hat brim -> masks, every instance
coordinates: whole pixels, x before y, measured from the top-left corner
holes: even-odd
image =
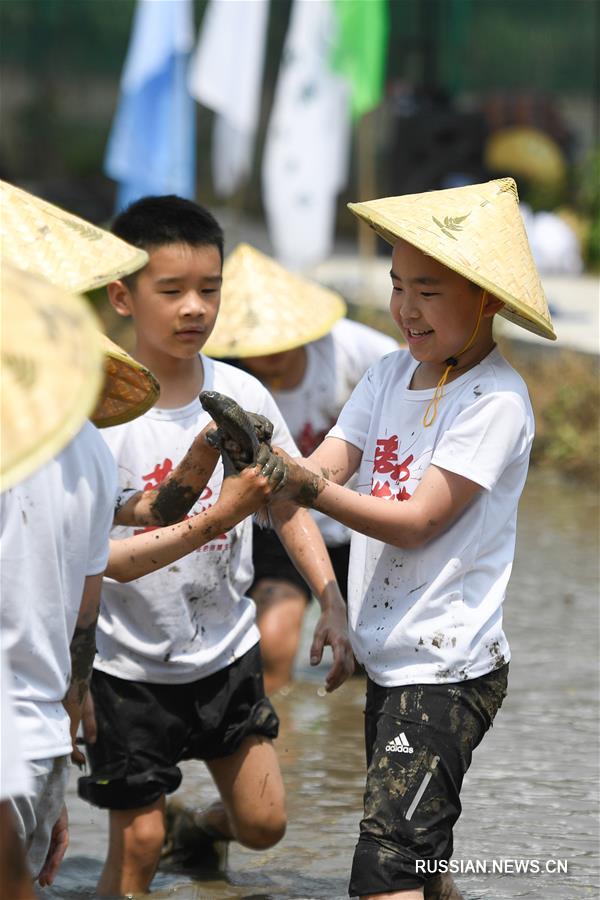
[[[244,358],[271,355],[293,349],[323,337],[346,312],[346,304],[339,294],[312,281],[290,272],[274,260],[247,244],[240,244],[227,258],[224,265],[220,308],[214,330],[204,348],[204,352],[211,356]]]
[[[42,199],[6,182],[0,181],[0,201],[2,208],[0,231],[2,239],[2,258],[21,270],[33,272],[51,283],[76,293],[96,289],[136,271],[147,263],[148,255],[144,250],[130,245],[114,235]]]
[[[103,357],[97,320],[85,298],[61,290],[36,277],[3,263],[1,308],[2,314],[0,341],[2,394],[0,468],[0,490],[6,490],[25,478],[60,452],[78,432],[96,404],[103,380]]]
[[[90,417],[92,422],[99,428],[110,427],[128,422],[142,415],[155,404],[160,394],[159,382],[151,372],[103,334],[101,340],[104,356],[104,385],[98,402]]]

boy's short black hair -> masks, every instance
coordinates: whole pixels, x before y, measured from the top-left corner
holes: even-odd
[[[111,232],[133,246],[149,251],[165,245],[181,243],[194,247],[207,246],[216,246],[223,262],[224,237],[222,229],[211,213],[205,208],[194,202],[175,195],[143,197],[130,205],[113,220]]]

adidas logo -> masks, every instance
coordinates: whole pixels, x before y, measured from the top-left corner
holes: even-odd
[[[405,734],[403,732],[394,738],[394,740],[387,744],[385,748],[387,752],[410,753],[411,754],[414,752],[407,739]]]

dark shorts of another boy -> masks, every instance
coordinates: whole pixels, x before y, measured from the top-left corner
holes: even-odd
[[[289,581],[305,595],[307,602],[311,600],[311,591],[294,566],[275,532],[269,529],[264,529],[254,526],[253,533],[253,548],[254,582],[249,590],[250,596],[260,579],[272,579]],[[347,595],[348,568],[350,548],[350,542],[342,545],[327,548],[342,596],[346,601]]]
[[[508,663],[476,679],[453,683],[420,684],[385,688],[368,679],[365,715],[365,736],[367,760],[367,777],[364,814],[354,855],[349,891],[351,897],[421,888],[435,875],[436,867],[433,861],[449,860],[453,851],[453,827],[461,812],[460,789],[474,750],[490,726],[506,694]]]
[[[177,763],[187,759],[209,760],[229,756],[237,751],[246,736],[256,735],[274,739],[278,734],[279,721],[274,709],[264,693],[260,652],[258,644],[231,665],[198,681],[184,684],[162,684],[127,681],[94,669],[91,685],[98,731],[96,743],[86,745],[92,774],[78,779],[78,794],[97,807],[112,809],[136,809],[153,804],[164,794],[173,793],[179,786],[183,777]]]

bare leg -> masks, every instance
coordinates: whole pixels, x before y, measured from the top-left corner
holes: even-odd
[[[109,847],[106,862],[97,889],[97,895],[101,897],[147,892],[156,871],[165,834],[164,818],[165,800],[164,795],[152,805],[132,810],[111,810],[109,814]]]
[[[225,837],[232,838],[249,848],[260,850],[274,846],[284,835],[287,823],[283,782],[275,750],[270,740],[257,735],[251,735],[244,740],[237,752],[230,756],[206,762],[220,793],[223,804],[215,804],[206,811],[205,821],[208,826]]]
[[[286,827],[283,784],[275,751],[270,740],[253,734],[245,739],[237,752],[228,757],[206,761],[222,798],[205,809],[195,810],[186,807],[175,800],[170,802],[167,813],[170,822],[168,839],[163,857],[168,863],[173,859],[178,866],[194,867],[205,864],[210,868],[223,869],[225,855],[222,851],[221,841],[235,840],[251,849],[261,850],[271,847],[282,838]]]
[[[270,695],[291,681],[294,662],[300,642],[302,625],[307,603],[305,593],[289,581],[263,578],[253,588],[252,597],[257,607],[257,624],[261,633],[260,645],[263,664],[265,692]]]
[[[32,884],[32,878],[27,865],[24,849],[19,839],[13,813],[9,801],[0,801],[0,832],[2,836],[0,843],[0,897],[12,898],[10,900],[34,900],[34,892]]]

